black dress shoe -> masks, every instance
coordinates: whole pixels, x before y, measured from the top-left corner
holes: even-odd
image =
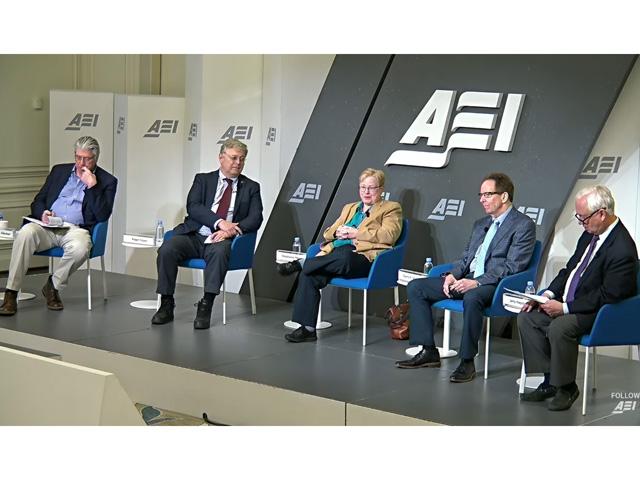
[[[548,410],[553,411],[561,411],[569,409],[578,397],[580,393],[576,385],[575,390],[568,390],[564,388],[558,388],[556,393],[547,406]]]
[[[197,312],[194,321],[194,329],[210,329],[210,321],[213,303],[213,301],[209,301],[204,297],[196,304],[197,308]]]
[[[50,310],[58,311],[64,309],[58,290],[54,286],[52,282],[52,278],[53,277],[49,276],[47,281],[43,287],[42,292],[46,300],[47,308]]]
[[[450,381],[456,383],[463,383],[471,381],[476,375],[475,367],[473,361],[468,362],[462,361],[459,365],[450,376]]]
[[[396,367],[404,369],[412,369],[424,367],[440,367],[441,363],[438,349],[435,347],[423,347],[420,352],[410,359],[396,362]]]
[[[521,394],[519,398],[523,401],[536,402],[540,402],[552,397],[557,393],[557,387],[548,384],[546,385],[540,384],[534,391]]]
[[[175,302],[173,298],[168,298],[164,299],[161,299],[161,303],[159,309],[155,313],[152,318],[152,324],[157,325],[165,324],[170,322],[174,320],[174,312]]]
[[[285,335],[286,340],[293,343],[310,342],[316,341],[317,339],[316,330],[308,331],[305,326],[301,326],[292,332]]]
[[[299,261],[296,260],[285,263],[277,264],[277,270],[280,275],[284,276],[288,276],[293,274],[302,270],[302,267]]]

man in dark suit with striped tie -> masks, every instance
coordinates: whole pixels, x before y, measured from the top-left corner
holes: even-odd
[[[635,242],[615,213],[615,200],[607,187],[598,185],[581,189],[575,197],[575,217],[584,229],[574,253],[543,294],[550,299],[542,304],[532,302],[523,307],[523,312],[517,316],[526,373],[544,373],[545,378],[535,391],[522,394],[522,400],[538,402],[550,398],[547,408],[553,411],[568,410],[580,394],[575,381],[576,375],[579,337],[590,332],[599,309],[605,304],[617,302],[636,294],[637,254]]]
[[[187,215],[182,223],[173,229],[175,235],[159,248],[157,258],[158,281],[157,293],[161,295],[161,303],[151,322],[156,325],[171,322],[174,318],[174,293],[179,263],[190,258],[203,258],[206,263],[204,274],[204,296],[198,303],[194,329],[209,329],[214,298],[219,292],[227,271],[233,237],[238,235],[257,231],[262,223],[262,204],[259,184],[241,174],[244,167],[249,148],[237,139],[228,139],[222,144],[219,155],[220,169],[212,172],[196,174],[187,198]]]

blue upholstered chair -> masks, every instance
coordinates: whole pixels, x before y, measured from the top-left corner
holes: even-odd
[[[500,281],[496,289],[491,305],[483,310],[483,315],[487,318],[485,345],[484,372],[484,378],[488,379],[488,365],[490,333],[490,318],[493,316],[512,316],[514,314],[504,309],[502,299],[503,293],[505,288],[520,291],[524,291],[528,281],[535,281],[542,251],[541,242],[536,240],[531,260],[526,270],[504,278]],[[459,312],[463,312],[463,300],[446,299],[434,303],[433,308],[445,309],[445,324],[449,324],[451,311]],[[443,264],[434,267],[430,275],[433,276],[449,271],[453,268],[453,264]]]
[[[404,257],[409,225],[409,221],[404,218],[402,231],[394,247],[381,253],[375,258],[370,271],[368,277],[347,279],[338,277],[332,279],[328,284],[335,286],[349,289],[348,318],[348,326],[351,327],[352,290],[363,290],[363,328],[362,345],[366,346],[367,299],[367,294],[368,290],[372,290],[390,288],[394,288],[396,303],[398,303],[398,290],[397,281],[398,271],[401,267]],[[307,251],[307,258],[316,256],[320,249],[320,244],[312,244]]]
[[[101,263],[103,286],[103,295],[105,302],[107,298],[107,287],[105,271],[104,258],[108,228],[108,221],[98,223],[94,226],[92,234],[92,246],[87,259],[87,292],[88,310],[92,309],[91,271],[91,265],[90,260],[96,257],[100,257]],[[34,255],[50,257],[49,266],[49,272],[52,273],[53,269],[53,258],[61,258],[64,252],[62,247],[55,247],[35,253]]]
[[[254,285],[252,273],[252,269],[257,233],[253,232],[235,237],[232,242],[228,271],[248,269],[252,314],[256,316],[256,307]],[[179,264],[180,267],[204,270],[206,265],[205,260],[201,258],[192,258],[184,261]],[[226,298],[225,281],[222,285],[223,311],[223,324],[226,324]],[[174,235],[174,231],[170,230],[165,233],[164,240],[166,241]]]

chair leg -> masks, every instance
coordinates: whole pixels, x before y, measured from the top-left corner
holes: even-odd
[[[524,359],[523,359],[522,363],[520,381],[519,390],[519,394],[523,394],[525,391],[526,379],[526,375]]]
[[[589,357],[590,347],[586,347],[585,356],[585,368],[584,372],[583,391],[582,416],[586,416],[587,390],[588,373]]]
[[[322,316],[322,291],[320,291],[320,297],[319,301],[318,310],[317,321],[316,326],[317,330],[320,326],[322,321]]]
[[[248,269],[249,282],[250,292],[251,301],[252,315],[256,315],[256,305],[255,294],[253,277],[252,273],[252,269]]]
[[[484,379],[486,380],[488,377],[488,360],[489,356],[490,338],[490,317],[485,317],[487,318],[486,327],[485,351],[484,366]]]
[[[444,314],[443,338],[443,351],[446,355],[450,348],[450,331],[451,315],[451,311],[445,309]]]
[[[595,391],[597,387],[596,386],[597,357],[597,348],[593,346],[593,357],[592,378],[592,391]]]
[[[363,332],[362,347],[366,346],[366,336],[367,316],[367,289],[363,290]]]
[[[49,264],[48,271],[49,275],[52,275],[53,273],[53,257],[49,257]]]
[[[394,303],[395,305],[399,305],[400,304],[399,293],[399,289],[397,285],[395,288],[394,286]]]
[[[107,292],[106,273],[104,260],[104,256],[99,257],[101,261],[102,275],[103,289],[103,293],[104,301],[106,301],[108,296]]]
[[[90,258],[87,258],[87,288],[88,306],[88,310],[92,310],[92,299],[91,278],[91,271]]]
[[[351,326],[352,310],[352,289],[349,288],[348,291],[348,328],[352,327]]]
[[[223,312],[223,325],[226,325],[226,293],[225,282],[222,283],[222,288]]]

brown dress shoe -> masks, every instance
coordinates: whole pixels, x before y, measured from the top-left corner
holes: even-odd
[[[8,316],[13,315],[17,312],[17,292],[12,290],[6,290],[4,296],[4,300],[0,308],[0,315]]]
[[[51,276],[50,275],[47,281],[42,290],[42,292],[46,300],[47,308],[51,310],[61,310],[64,308],[60,297],[57,289],[53,285]]]

